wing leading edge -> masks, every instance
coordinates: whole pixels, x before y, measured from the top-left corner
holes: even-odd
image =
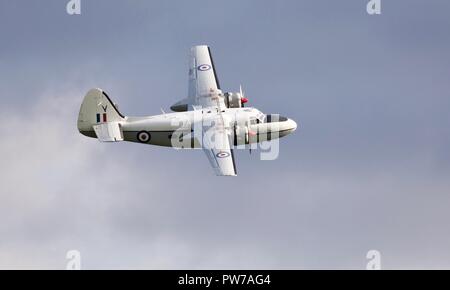
[[[237,176],[233,149],[230,148],[229,141],[228,146],[224,148],[208,148],[204,147],[203,149],[209,161],[215,172],[219,176]],[[224,137],[228,139],[228,134]]]
[[[195,46],[191,48],[190,58],[189,79],[189,83],[188,98],[192,100],[193,105],[204,107],[216,106],[218,97],[220,93],[221,95],[220,86],[217,76],[216,70],[209,46],[202,45],[200,46]]]
[[[218,107],[218,114],[213,117],[215,125],[204,131],[202,135],[202,141],[203,149],[217,176],[235,176],[237,175],[233,150],[230,141],[229,129],[225,125],[223,117],[221,114],[221,107],[225,107],[225,105],[211,52],[209,47],[205,45],[191,47],[189,74],[189,85],[188,98],[193,106],[205,108],[206,107]]]
[[[223,121],[222,116],[218,115],[214,126],[207,130],[203,135],[203,149],[209,161],[215,172],[219,176],[235,176],[237,175],[235,162],[233,149],[231,147],[230,136],[227,129],[224,125]]]

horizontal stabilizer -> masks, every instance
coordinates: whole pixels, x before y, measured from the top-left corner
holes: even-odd
[[[95,125],[93,127],[99,141],[104,142],[112,142],[123,141],[123,134],[121,128],[121,126],[119,122],[105,122],[107,123],[103,123]]]

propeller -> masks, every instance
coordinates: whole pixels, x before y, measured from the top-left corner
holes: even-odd
[[[251,136],[256,136],[257,134],[258,133],[249,130],[248,132],[249,136],[249,152],[251,156],[252,150],[252,143],[250,141]]]
[[[242,85],[240,85],[240,89],[241,101],[242,107],[244,107],[244,104],[248,102],[248,101],[247,97],[246,99],[242,88]]]

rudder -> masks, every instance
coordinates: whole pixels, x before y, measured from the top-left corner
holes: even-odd
[[[99,89],[91,89],[85,96],[80,109],[77,123],[78,129],[82,134],[91,137],[96,137],[93,126],[97,124],[109,122],[119,122],[124,120],[126,118],[118,110],[107,94],[103,90]]]

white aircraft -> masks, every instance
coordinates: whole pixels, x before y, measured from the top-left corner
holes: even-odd
[[[209,46],[196,46],[191,48],[189,74],[189,84],[188,97],[174,104],[171,108],[175,113],[164,113],[160,115],[144,117],[128,117],[121,114],[116,106],[102,89],[91,89],[85,97],[81,106],[77,123],[80,133],[86,136],[96,138],[103,142],[126,141],[179,148],[202,148],[206,154],[217,175],[224,176],[237,176],[233,148],[251,148],[257,143],[285,136],[296,130],[297,126],[296,121],[277,115],[266,115],[254,108],[244,107],[248,100],[242,91],[233,93],[222,93],[210,51]]]

